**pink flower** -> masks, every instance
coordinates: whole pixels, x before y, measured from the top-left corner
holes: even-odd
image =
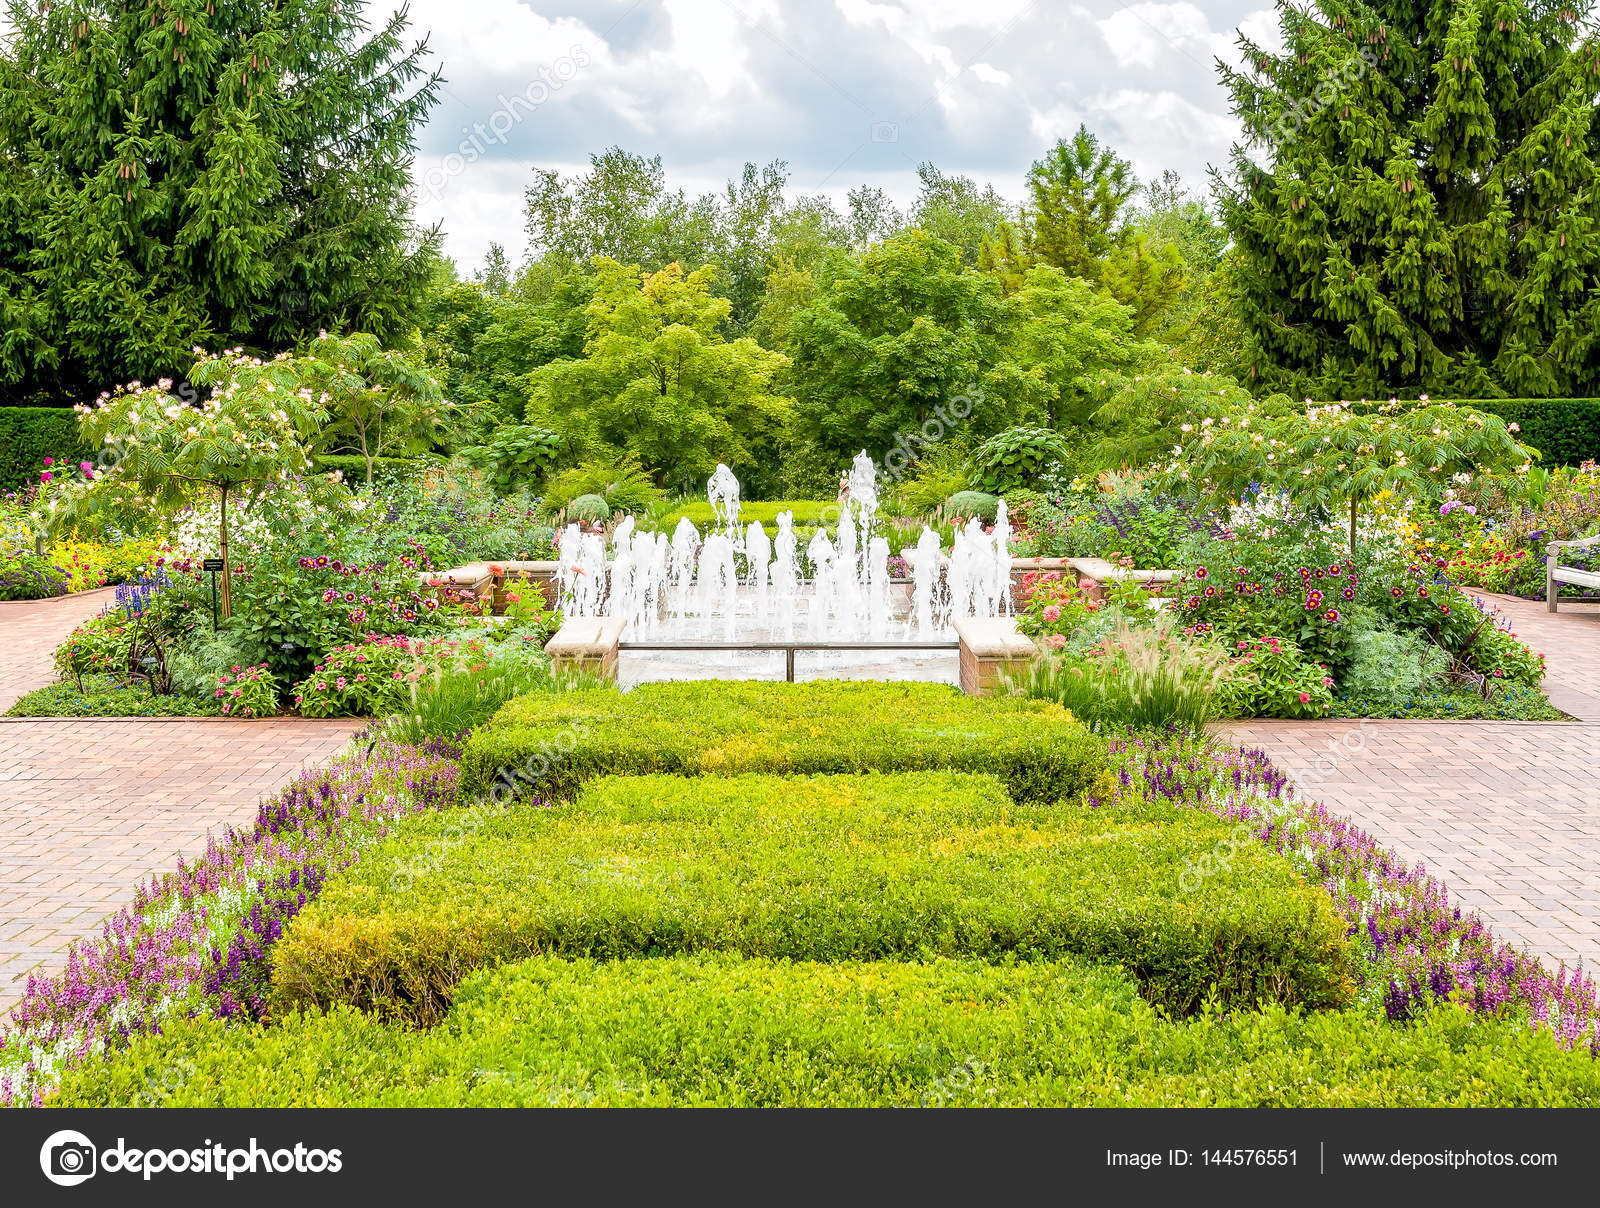
[[[86,474],[92,474],[92,462],[84,461],[79,464],[80,471]]]
[[[215,698],[223,698],[226,694],[225,690],[219,688],[215,693]]]
[[[41,482],[48,483],[52,480],[52,474],[48,471],[41,471],[40,478]]]
[[[1048,637],[1047,641],[1052,648],[1059,649],[1065,645],[1065,636],[1058,634],[1053,634]]]
[[[1311,698],[1309,693],[1303,692],[1299,694],[1299,699],[1300,703],[1307,704],[1310,702]]]
[[[43,463],[47,468],[55,463],[53,457],[48,457],[48,456],[43,459]]]
[[[1053,623],[1059,620],[1061,615],[1059,606],[1054,605],[1050,605],[1043,610],[1043,618],[1046,622]]]

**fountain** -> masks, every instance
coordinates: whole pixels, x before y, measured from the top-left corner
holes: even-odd
[[[706,485],[714,519],[704,535],[685,517],[670,534],[639,532],[629,516],[611,534],[609,556],[604,536],[568,524],[560,539],[560,601],[566,616],[615,618],[625,621],[629,638],[663,642],[817,642],[926,643],[950,640],[955,619],[1003,616],[1010,612],[1010,527],[1004,503],[989,531],[976,518],[957,530],[947,555],[936,532],[925,526],[915,544],[903,551],[910,568],[909,590],[898,590],[889,568],[891,549],[887,535],[876,531],[879,505],[876,465],[864,451],[852,461],[836,522],[819,527],[802,545],[791,511],[778,514],[774,536],[756,519],[740,527],[741,487],[731,469],[720,464]]]

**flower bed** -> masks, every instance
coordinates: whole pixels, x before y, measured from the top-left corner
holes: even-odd
[[[182,1017],[251,1014],[256,1004],[251,976],[240,968],[253,961],[257,972],[277,934],[270,921],[290,918],[330,870],[358,861],[364,849],[402,818],[447,807],[455,800],[457,773],[451,747],[403,748],[381,745],[367,752],[347,755],[303,775],[260,808],[254,825],[212,840],[199,858],[138,888],[131,904],[110,919],[98,938],[73,945],[64,972],[30,977],[26,993],[0,1036],[0,1104],[38,1103],[65,1067],[120,1049],[132,1036],[157,1032]]]

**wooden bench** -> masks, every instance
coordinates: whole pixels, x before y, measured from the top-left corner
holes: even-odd
[[[1600,533],[1584,539],[1549,543],[1547,547],[1547,576],[1546,595],[1548,612],[1555,613],[1558,609],[1558,583],[1583,586],[1600,589],[1600,571],[1582,569],[1558,564],[1561,550],[1589,547],[1600,545]]]

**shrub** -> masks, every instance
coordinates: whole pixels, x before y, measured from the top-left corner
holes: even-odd
[[[1516,423],[1520,429],[1516,439],[1540,451],[1542,464],[1549,466],[1576,466],[1587,460],[1600,460],[1600,399],[1590,398],[1506,399],[1468,399],[1446,400],[1452,406],[1496,414],[1508,424]],[[1376,410],[1381,404],[1367,403],[1367,409]],[[1409,408],[1423,404],[1404,403]]]
[[[577,497],[566,506],[567,519],[586,524],[599,525],[606,523],[611,519],[612,511],[605,499],[597,495],[588,494]]]
[[[998,775],[1019,802],[1051,800],[1083,793],[1104,777],[1104,746],[1061,708],[1041,701],[970,699],[951,687],[927,684],[820,681],[800,684],[678,682],[644,685],[625,694],[608,688],[515,699],[469,740],[461,761],[463,795],[487,795],[497,780],[549,798],[570,796],[581,782],[598,775],[664,772],[682,775],[733,775],[745,772],[782,773],[949,770],[989,772]]]
[[[657,487],[649,474],[635,456],[619,454],[608,458],[598,458],[551,476],[546,487],[545,506],[553,512],[563,509],[581,496],[599,495],[613,512],[643,514],[664,497],[664,492]]]
[[[1029,487],[1046,474],[1063,469],[1071,460],[1071,452],[1065,440],[1053,429],[1040,427],[1014,427],[1003,431],[990,438],[973,451],[969,460],[974,486],[984,492],[1000,495],[1019,488]]]
[[[1235,640],[1233,657],[1242,671],[1225,686],[1223,697],[1225,715],[1230,717],[1311,718],[1324,716],[1332,707],[1331,679],[1325,666],[1307,662],[1293,640],[1268,637]]]
[[[1000,500],[997,496],[983,492],[967,490],[958,492],[950,497],[945,504],[945,513],[948,518],[970,519],[975,517],[987,525],[993,523],[997,517]]]
[[[1178,729],[1197,732],[1225,711],[1223,690],[1237,669],[1225,650],[1207,640],[1177,634],[1161,626],[1133,628],[1121,621],[1106,638],[1080,658],[1042,658],[1009,684],[1014,692],[1027,697],[1057,702],[1095,729]]]
[[[170,669],[175,690],[186,694],[211,696],[219,676],[231,672],[231,668],[254,666],[266,661],[267,650],[262,644],[244,632],[243,627],[229,622],[214,632],[207,617],[204,622],[181,639],[171,659]]]
[[[401,707],[408,693],[408,676],[421,677],[429,649],[445,640],[415,641],[406,638],[369,636],[364,642],[344,644],[329,651],[314,665],[311,675],[294,687],[294,702],[304,717],[380,716]]]
[[[50,558],[40,557],[30,552],[18,551],[0,556],[0,600],[33,600],[67,595],[71,588],[71,574]]]
[[[463,452],[468,461],[484,466],[489,479],[498,490],[505,492],[542,481],[554,468],[564,451],[564,442],[558,433],[532,425],[507,424],[496,429],[487,444]]]
[[[1589,1106],[1600,1104],[1600,1062],[1514,1020],[1476,1018],[1458,1005],[1430,1010],[1413,1023],[1377,1028],[1363,1012],[1294,1013],[1277,1007],[1173,1022],[1145,1003],[1115,970],[1069,962],[987,965],[971,962],[813,964],[702,955],[616,962],[538,958],[468,978],[442,1027],[419,1034],[340,1006],[326,1015],[293,1015],[273,1027],[229,1027],[216,1020],[172,1020],[160,1035],[137,1038],[127,1052],[72,1071],[50,1106],[91,1107],[148,1102],[154,1086],[164,1107],[347,1107],[650,1106],[837,1107],[1101,1106],[1232,1107]]]
[[[770,501],[742,501],[739,518],[740,527],[747,527],[750,522],[759,520],[770,534],[776,529],[777,517],[783,511],[791,512],[796,530],[837,522],[841,508],[835,500],[787,499]],[[688,518],[703,534],[715,528],[715,516],[709,501],[700,500],[678,505],[661,513],[650,526],[661,532],[671,533],[681,519]]]
[[[217,677],[214,696],[223,715],[239,718],[262,718],[274,715],[277,711],[277,681],[264,661],[259,665],[244,667],[237,665]]]
[[[1365,701],[1379,716],[1394,712],[1407,702],[1431,692],[1442,685],[1451,663],[1450,656],[1417,631],[1402,632],[1384,628],[1371,628],[1356,634],[1351,643],[1351,656],[1340,686],[1346,695]]]
[[[1319,1007],[1343,1003],[1350,991],[1347,940],[1326,896],[1261,846],[1249,844],[1195,892],[1184,875],[1232,833],[1228,823],[1199,813],[1170,811],[1157,823],[1059,804],[1016,805],[995,778],[920,772],[908,775],[690,780],[669,776],[615,777],[588,784],[575,803],[558,807],[522,806],[463,825],[451,816],[419,821],[338,876],[290,929],[275,953],[274,992],[282,1007],[351,1003],[429,1023],[439,1019],[457,981],[469,969],[547,952],[612,958],[713,949],[792,960],[921,959],[942,955],[1047,959],[1077,953],[1122,964],[1152,1000],[1176,1012],[1192,1012],[1209,998],[1236,1005],[1268,1000]]]

